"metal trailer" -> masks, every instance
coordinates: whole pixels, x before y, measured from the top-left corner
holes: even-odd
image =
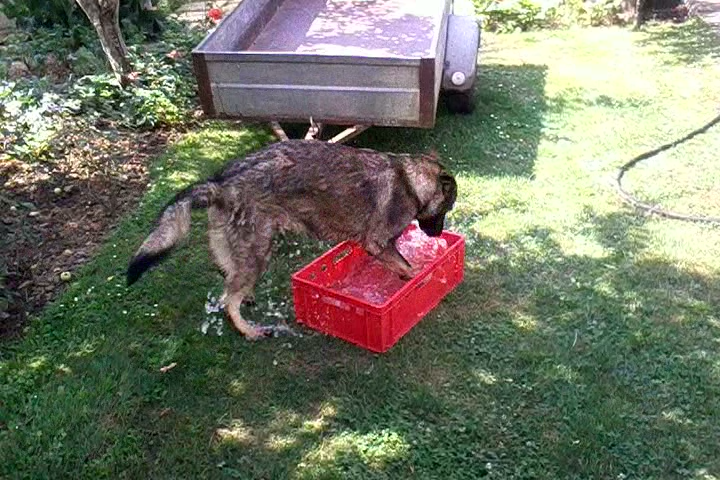
[[[472,16],[454,14],[460,0],[243,0],[193,51],[194,70],[199,84],[199,95],[204,113],[211,117],[271,122],[279,137],[287,138],[278,122],[311,123],[306,138],[318,138],[324,123],[350,127],[329,141],[345,141],[371,126],[433,127],[441,91],[446,95],[451,112],[464,113],[472,112],[480,34],[478,24]]]

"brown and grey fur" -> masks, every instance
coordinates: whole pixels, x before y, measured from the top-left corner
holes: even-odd
[[[396,249],[395,241],[414,218],[428,235],[438,236],[443,230],[445,214],[453,207],[456,196],[456,182],[433,155],[393,154],[312,140],[291,140],[272,144],[240,160],[233,161],[219,174],[203,183],[192,186],[178,194],[161,213],[156,227],[139,248],[129,265],[127,279],[129,285],[137,281],[146,270],[163,259],[189,230],[192,208],[207,208],[209,217],[209,245],[214,261],[225,276],[224,299],[227,313],[236,328],[249,339],[262,335],[241,317],[239,308],[242,303],[252,301],[255,283],[265,271],[270,258],[272,237],[277,232],[303,232],[314,238],[334,242],[353,240],[403,278],[411,278],[411,266]]]

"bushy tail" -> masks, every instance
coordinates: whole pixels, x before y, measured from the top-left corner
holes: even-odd
[[[212,182],[189,187],[177,194],[173,200],[166,205],[159,217],[155,228],[139,248],[130,262],[127,272],[127,285],[133,285],[146,271],[166,258],[176,244],[189,233],[191,222],[191,210],[195,208],[207,208],[209,204],[215,202],[219,197],[220,186]]]

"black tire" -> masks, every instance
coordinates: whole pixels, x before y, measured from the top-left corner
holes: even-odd
[[[475,106],[475,104],[473,92],[474,88],[466,92],[454,92],[450,91],[445,93],[445,102],[449,112],[453,114],[460,114],[465,115],[473,113]]]

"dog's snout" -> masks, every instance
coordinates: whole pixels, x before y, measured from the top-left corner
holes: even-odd
[[[443,231],[444,227],[444,223],[445,215],[439,215],[430,219],[422,220],[418,220],[419,226],[422,231],[429,237],[437,237],[441,235]]]

